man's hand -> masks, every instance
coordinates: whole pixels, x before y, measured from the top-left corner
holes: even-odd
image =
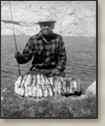
[[[42,71],[42,73],[46,76],[48,76],[51,72],[51,70],[46,70],[48,69]]]
[[[21,53],[19,52],[15,52],[15,53],[14,57],[18,60],[21,55]]]
[[[54,75],[59,75],[60,73],[61,72],[57,69],[53,69],[51,74]]]

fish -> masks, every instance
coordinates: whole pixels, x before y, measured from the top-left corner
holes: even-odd
[[[45,77],[46,85],[46,86],[48,90],[48,96],[53,96],[54,94],[52,86],[50,82],[47,77]]]
[[[37,76],[33,75],[33,81],[31,86],[32,90],[32,97],[34,97],[35,99],[36,93],[35,94],[36,89],[36,85],[35,87],[36,83],[36,77]]]
[[[63,85],[62,81],[60,77],[56,78],[58,79],[58,94],[60,97],[63,91]]]
[[[40,81],[41,85],[44,85],[45,83],[45,79],[43,74],[41,74],[40,77]]]
[[[36,96],[35,98],[40,98],[41,94],[40,96],[40,90],[39,86],[36,86],[35,90]]]
[[[29,73],[29,76],[28,74],[26,80],[24,84],[25,90],[25,97],[28,97],[29,94],[28,87],[32,81],[32,79],[31,81],[32,77]]]
[[[43,95],[41,86],[38,86],[39,98],[42,98]]]
[[[16,84],[14,89],[16,94],[19,94],[19,89],[18,91],[19,88]]]
[[[38,93],[37,91],[38,95],[38,98],[42,98],[43,94],[42,92],[41,79],[41,75],[38,74],[37,77],[37,87],[38,91],[37,89]]]
[[[67,82],[68,84],[67,79],[66,77],[62,79],[64,80],[62,81],[63,85],[63,94],[67,94]]]
[[[20,95],[23,96],[25,95],[25,89],[24,85],[27,77],[27,75],[24,75],[20,85],[21,91],[20,90]]]
[[[54,77],[49,77],[48,79],[51,85],[53,92],[53,96],[54,94],[55,87],[54,82]]]
[[[25,91],[23,87],[22,87],[18,90],[20,90],[20,94],[19,92],[20,96],[22,96],[23,97],[25,93]]]
[[[38,74],[36,75],[37,81],[36,87],[37,85],[37,87],[41,84],[40,81],[40,75]]]
[[[19,88],[17,84],[15,82],[15,85],[14,90],[16,94],[19,94],[18,89]]]
[[[36,95],[36,88],[37,87],[33,86],[32,91],[32,97],[34,97],[35,99]]]
[[[28,86],[27,88],[28,92],[28,96],[31,97],[32,95],[31,86]]]
[[[77,92],[80,93],[81,91],[80,79],[78,78],[79,79],[75,81],[77,81],[77,86],[78,84],[77,89],[78,87]]]
[[[14,90],[16,94],[19,94],[18,89],[20,85],[22,80],[22,76],[19,76],[15,83]]]
[[[44,97],[44,93],[46,82],[44,78],[44,75],[42,73],[40,76],[41,81],[40,79],[42,91],[42,97]]]
[[[44,98],[47,98],[48,96],[48,89],[44,83],[43,90],[43,94]]]
[[[18,87],[17,94],[20,95],[21,95],[21,89],[22,88]]]
[[[54,96],[57,96],[58,94],[58,81],[57,76],[54,76],[54,89],[53,87],[54,92]]]
[[[54,84],[54,80],[53,77],[49,77],[48,79],[50,83],[52,86],[53,88]]]
[[[20,85],[20,87],[23,87],[27,78],[27,75],[24,75]]]
[[[71,94],[75,94],[75,92],[78,92],[78,83],[76,79],[74,78],[69,78],[68,81],[70,85],[69,93]]]
[[[72,87],[73,93],[78,92],[78,83],[76,79],[74,78],[72,78],[72,82],[73,88]]]
[[[20,75],[15,83],[15,85],[16,85],[20,86],[21,82],[23,78],[24,77]]]
[[[14,86],[15,93],[16,93],[21,96],[37,98],[41,98],[40,99],[44,97],[45,98],[47,98],[49,96],[60,96],[68,94],[75,94],[75,92],[79,92],[80,90],[80,85],[76,79],[74,78],[68,78],[64,77],[54,76],[48,78],[42,74],[38,73],[40,74],[27,74],[19,76],[16,82],[15,83],[15,88]]]
[[[28,96],[31,97],[32,97],[32,89],[33,79],[33,75],[31,75],[30,83],[27,88],[28,90]]]
[[[72,78],[66,78],[66,82],[67,82],[66,86],[67,94],[71,94],[72,92],[71,88],[72,90],[72,86],[71,82]]]
[[[48,88],[46,86],[46,80],[44,75],[41,75],[41,80],[43,80],[43,83],[41,83],[42,91],[42,97],[47,98],[48,96]]]
[[[21,84],[23,77],[21,76],[20,75],[15,83],[14,90],[16,94],[19,94],[20,93],[19,88]]]
[[[38,90],[36,86],[35,89],[35,98],[38,98]]]
[[[35,87],[35,99],[39,98],[38,97],[37,91],[37,87]]]
[[[73,94],[73,89],[72,91],[73,87],[72,78],[68,78],[69,90],[69,94]]]
[[[43,84],[42,87],[42,96],[43,98],[46,97],[46,89],[47,91],[45,84]]]

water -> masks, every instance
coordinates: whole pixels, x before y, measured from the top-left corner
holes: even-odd
[[[73,76],[80,79],[82,87],[86,89],[96,78],[96,38],[92,37],[64,37],[65,46],[67,54],[67,63],[66,72],[66,76],[69,77]],[[14,57],[15,47],[13,36],[1,36],[1,86],[2,88],[10,85],[14,85],[15,82],[18,76],[17,62],[16,61]],[[30,36],[18,36],[16,37],[17,39],[18,47],[19,51],[22,51],[29,37]],[[22,72],[23,73],[27,72],[31,65],[31,62],[28,63],[24,65],[20,65],[20,68]]]

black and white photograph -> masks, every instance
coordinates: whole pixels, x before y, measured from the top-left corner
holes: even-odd
[[[75,1],[70,1],[1,1],[1,86],[1,119],[98,119],[98,94],[97,57],[98,52],[97,48],[98,42],[97,37],[98,33],[97,28],[97,0],[89,1]]]

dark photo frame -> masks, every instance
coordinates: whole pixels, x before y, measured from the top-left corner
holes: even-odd
[[[1,55],[1,91],[1,101],[0,118],[3,119],[98,119],[98,0],[91,0],[77,1],[73,0],[71,1],[1,1]],[[19,77],[21,77],[20,86],[19,84],[18,89],[24,87],[24,92],[26,92],[25,81],[22,87],[23,78],[26,81],[30,74],[31,81],[30,79],[31,86],[32,85],[34,79],[32,78],[36,77],[35,85],[39,85],[38,84],[41,78],[40,75],[43,75],[43,78],[46,79],[46,90],[49,90],[46,98],[44,94],[44,90],[41,83],[37,88],[37,92],[41,91],[42,95],[32,96],[34,95],[22,95],[22,90],[16,92],[16,83],[19,83]],[[47,80],[51,80],[48,78],[53,78],[53,81],[48,82],[53,93],[51,94],[50,90],[47,84]],[[58,93],[55,93],[56,84]],[[51,35],[47,35],[47,29]],[[65,83],[66,87],[64,91],[63,87]],[[34,89],[31,87],[31,92]],[[59,94],[59,90],[62,91]],[[42,32],[43,28],[45,31]],[[60,88],[58,86],[61,85]]]

